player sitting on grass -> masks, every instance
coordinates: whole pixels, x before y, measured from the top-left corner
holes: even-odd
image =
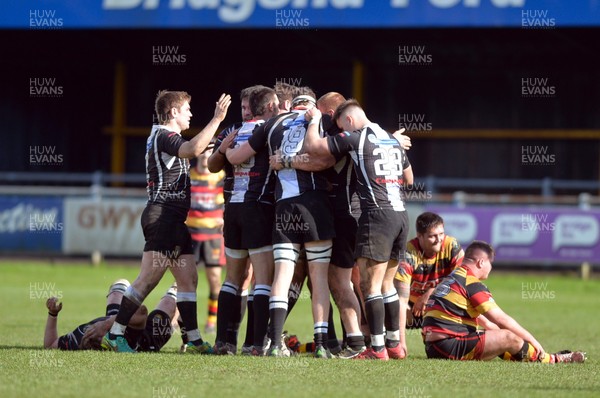
[[[540,343],[524,328],[497,305],[488,289],[481,281],[488,278],[494,258],[494,250],[488,243],[481,241],[474,241],[467,247],[461,266],[457,268],[435,288],[427,304],[423,321],[423,334],[427,358],[462,360],[490,360],[498,356],[505,360],[548,363],[558,363],[585,362],[585,352],[562,351],[554,354],[546,354]]]
[[[59,337],[57,329],[57,320],[58,314],[62,309],[62,305],[56,297],[50,297],[45,304],[49,311],[44,336],[44,348],[67,350],[94,349],[101,350],[101,339],[108,331],[114,322],[123,295],[130,283],[124,279],[119,279],[110,286],[107,298],[106,316],[100,317],[79,326],[71,332]],[[149,314],[147,308],[142,305],[131,319],[126,330],[125,337],[131,347],[137,347],[137,351],[158,351],[165,345],[172,335],[172,320],[177,316],[176,297],[177,288],[174,284],[166,293],[157,305],[156,309]]]

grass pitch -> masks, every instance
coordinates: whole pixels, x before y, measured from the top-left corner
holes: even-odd
[[[307,356],[284,359],[274,358],[187,356],[178,354],[179,336],[175,335],[160,353],[127,355],[101,352],[65,352],[41,349],[46,317],[45,300],[49,294],[62,296],[64,307],[59,316],[59,334],[65,334],[79,325],[104,313],[104,299],[108,286],[118,278],[136,279],[138,267],[111,266],[93,267],[84,264],[54,265],[6,260],[0,263],[1,280],[0,367],[0,397],[94,397],[119,396],[152,398],[231,397],[388,397],[393,398],[456,397],[591,397],[600,395],[599,291],[600,280],[585,281],[563,276],[501,274],[493,272],[488,284],[498,304],[537,337],[549,353],[563,349],[583,349],[589,354],[586,364],[548,365],[504,362],[498,359],[490,362],[455,362],[426,359],[418,331],[408,331],[409,358],[403,361],[365,361],[317,360]],[[309,296],[304,292],[285,327],[303,342],[313,338]],[[145,302],[151,310],[173,280],[168,274]],[[200,274],[199,299],[199,323],[203,326],[206,310],[206,280]],[[213,343],[215,335],[205,335],[205,339]],[[240,345],[246,327],[241,326]]]

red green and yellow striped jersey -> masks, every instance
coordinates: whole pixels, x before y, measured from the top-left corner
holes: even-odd
[[[460,266],[455,270],[437,286],[427,303],[423,320],[423,334],[430,332],[444,333],[451,336],[464,336],[483,328],[478,325],[477,317],[493,308],[498,307],[485,284],[478,279],[467,266]]]
[[[419,244],[418,238],[413,239],[407,243],[406,256],[404,261],[400,263],[395,279],[410,285],[410,301],[414,303],[427,289],[435,287],[457,267],[461,265],[464,253],[459,243],[454,237],[446,235],[443,240],[441,250],[435,256],[427,258],[424,253]]]
[[[223,192],[224,170],[217,173],[199,173],[195,168],[190,168],[191,190],[191,205],[186,222],[194,241],[203,241],[217,239],[222,236],[221,231],[224,203]]]

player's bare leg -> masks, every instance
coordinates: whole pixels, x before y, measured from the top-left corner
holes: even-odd
[[[358,258],[357,262],[360,272],[360,283],[361,291],[365,300],[365,311],[371,335],[372,352],[376,355],[380,355],[382,359],[389,359],[385,349],[385,341],[383,331],[385,316],[385,308],[382,293],[383,283],[387,270],[387,262],[379,263],[373,260],[365,258]]]
[[[315,356],[326,356],[325,352],[319,352],[319,349],[324,350],[325,343],[327,342],[328,320],[330,303],[329,296],[328,271],[331,254],[331,240],[310,242],[305,245],[309,273],[312,289],[312,309],[314,325]]]
[[[353,268],[345,268],[329,265],[329,287],[340,312],[340,316],[346,331],[347,341],[349,349],[342,353],[341,358],[351,358],[359,354],[364,349],[364,337],[360,327],[360,305],[357,297],[354,291],[351,280]]]

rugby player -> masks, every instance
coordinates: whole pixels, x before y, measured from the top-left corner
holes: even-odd
[[[301,246],[305,247],[310,279],[312,284],[312,303],[314,326],[314,335],[316,347],[315,356],[321,358],[332,357],[324,345],[327,338],[328,324],[326,320],[329,309],[329,289],[327,279],[328,266],[331,253],[331,239],[334,235],[332,210],[327,198],[327,180],[322,174],[288,168],[277,173],[275,197],[276,197],[275,226],[273,233],[273,248],[275,263],[275,271],[269,304],[270,318],[269,338],[272,342],[268,352],[269,356],[282,356],[289,355],[281,338],[288,307],[288,293]],[[294,156],[301,150],[308,123],[304,116],[307,110],[315,106],[314,92],[306,87],[302,87],[292,102],[292,111],[280,115],[257,128],[245,144],[235,149],[228,149],[227,156],[231,164],[241,164],[251,157],[268,147],[271,155],[280,150],[283,156]]]
[[[58,337],[57,324],[57,317],[63,306],[56,297],[50,297],[45,304],[49,312],[44,337],[44,348],[50,349],[71,350],[101,349],[101,341],[112,325],[118,312],[123,295],[130,284],[126,279],[119,279],[110,286],[107,298],[106,314],[102,317],[97,318],[79,326],[68,334]],[[139,307],[127,326],[125,336],[130,346],[135,347],[138,352],[146,351],[157,352],[167,343],[171,336],[178,313],[176,303],[177,288],[175,283],[161,299],[155,310],[148,314],[147,308],[143,305]]]
[[[347,100],[337,107],[333,119],[344,132],[333,136],[320,138],[316,126],[321,118],[321,112],[317,109],[313,109],[308,112],[312,124],[309,126],[304,145],[307,153],[318,157],[334,155],[336,162],[349,153],[356,169],[361,209],[354,257],[360,270],[360,287],[365,300],[365,310],[371,335],[371,347],[361,352],[356,358],[389,360],[390,352],[393,357],[400,357],[399,308],[398,296],[393,285],[393,280],[398,264],[404,257],[408,227],[408,219],[400,192],[402,184],[412,184],[413,178],[412,169],[403,149],[396,138],[368,119],[357,100]],[[386,330],[385,338],[383,328],[385,323]]]
[[[563,351],[553,354],[548,354],[534,336],[500,308],[493,298],[489,290],[481,281],[488,278],[494,259],[494,250],[488,243],[481,241],[474,241],[466,248],[462,264],[457,268],[435,288],[428,301],[423,319],[422,331],[426,354],[428,358],[459,360],[490,360],[498,356],[505,360],[548,363],[561,363],[584,362],[586,357],[584,352]]]
[[[190,205],[189,159],[197,157],[205,150],[220,124],[225,117],[232,98],[228,95],[222,94],[216,104],[213,118],[202,131],[189,141],[182,138],[181,132],[189,128],[191,115],[190,106],[191,96],[184,91],[159,91],[155,104],[155,110],[160,124],[153,126],[146,145],[146,169],[149,199],[142,216],[142,227],[146,241],[142,258],[140,274],[126,291],[114,323],[101,342],[104,348],[120,352],[134,352],[123,335],[129,321],[148,295],[160,281],[167,269],[170,269],[178,285],[177,302],[188,340],[186,352],[205,354],[213,352],[210,343],[202,341],[197,322],[197,298],[196,293],[198,276],[194,261],[191,237],[185,222]]]
[[[270,294],[273,275],[273,257],[271,236],[274,214],[274,177],[269,165],[268,151],[266,149],[240,163],[231,162],[233,169],[233,182],[226,200],[224,232],[227,263],[227,279],[221,289],[219,300],[226,308],[234,306],[235,295],[243,280],[248,258],[252,262],[255,280],[254,291],[254,348],[261,351],[268,324],[268,298]],[[253,119],[244,122],[236,133],[232,145],[236,148],[247,142],[256,128],[272,117],[279,113],[278,97],[273,89],[261,86],[254,89],[248,98]],[[219,343],[218,352],[225,354],[235,354],[237,349],[237,341],[227,339],[224,344]],[[230,323],[231,311],[223,310],[218,313],[218,325]],[[227,149],[228,152],[236,149]]]
[[[443,219],[437,214],[430,212],[424,212],[417,217],[416,224],[417,236],[407,243],[406,256],[405,261],[401,262],[395,277],[395,284],[400,300],[400,343],[406,354],[408,354],[405,337],[405,329],[414,329],[421,328],[425,306],[432,292],[442,279],[448,275],[461,264],[464,252],[457,240],[453,237],[445,235]]]

